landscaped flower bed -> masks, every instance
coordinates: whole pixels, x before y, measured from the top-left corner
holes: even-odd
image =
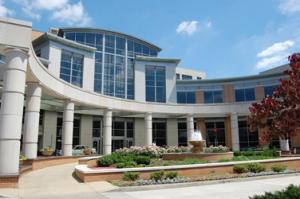
[[[198,159],[194,158],[187,158],[179,160],[165,160],[161,158],[163,154],[172,153],[184,154],[190,151],[190,147],[169,147],[167,148],[155,146],[150,146],[148,147],[136,147],[126,148],[120,149],[110,155],[103,156],[97,160],[97,166],[100,167],[130,168],[139,167],[149,167],[162,166],[179,165],[200,164],[214,162],[244,161],[251,160],[257,160],[270,159],[275,158],[274,151],[270,150],[265,150],[258,152],[254,151],[250,152],[237,152],[233,158],[227,159],[219,159],[215,161],[211,161]],[[220,146],[215,147],[209,147],[204,149],[208,153],[223,153],[229,151],[228,147]]]
[[[173,174],[173,177],[168,177],[168,171],[166,174],[162,171],[153,172],[150,177],[150,179],[139,179],[139,172],[130,172],[124,174],[125,178],[121,180],[115,180],[109,181],[113,184],[117,186],[139,186],[148,185],[169,184],[182,183],[202,181],[223,180],[233,179],[238,178],[246,178],[251,177],[268,176],[282,174],[288,174],[299,173],[299,170],[291,169],[287,169],[287,167],[283,165],[278,164],[273,166],[271,170],[267,171],[263,164],[255,163],[251,163],[247,165],[241,165],[247,168],[247,167],[251,168],[251,171],[248,169],[243,170],[243,172],[237,172],[236,167],[234,167],[232,173],[216,174],[211,174],[203,176],[192,177],[178,176],[176,172],[169,172]],[[127,175],[131,175],[131,173],[135,176],[134,179],[126,178]],[[155,178],[153,176],[159,176]]]

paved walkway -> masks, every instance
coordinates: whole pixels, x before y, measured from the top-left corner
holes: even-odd
[[[19,184],[19,189],[0,189],[0,198],[3,197],[25,199],[86,199],[96,199],[105,198],[100,193],[111,190],[116,189],[117,188],[106,182],[80,183],[73,178],[72,175],[74,168],[75,164],[67,164],[63,165],[46,168],[28,173],[21,177]]]
[[[171,199],[194,198],[225,199],[248,199],[248,196],[264,193],[266,191],[271,191],[280,190],[291,184],[296,184],[300,185],[300,177],[296,176],[282,177],[266,179],[247,181],[232,182],[220,184],[201,185],[190,187],[171,188],[167,189],[143,190],[143,186],[140,191],[136,191],[126,192],[118,191],[116,187],[106,182],[80,183],[73,178],[72,175],[75,164],[67,164],[65,165],[55,166],[31,172],[21,177],[19,184],[19,189],[0,189],[0,198],[39,199],[105,199]]]
[[[296,184],[300,185],[300,176],[293,176],[291,177],[284,177],[258,180],[238,182],[234,182],[219,184],[203,185],[190,187],[186,187],[166,189],[161,189],[144,191],[124,192],[108,192],[101,194],[108,199],[167,199],[199,198],[216,199],[248,199],[248,197],[257,194],[261,194],[267,191],[272,191],[279,190],[283,189],[290,184]]]

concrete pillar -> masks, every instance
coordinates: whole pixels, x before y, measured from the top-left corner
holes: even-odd
[[[170,118],[168,119],[167,120],[167,145],[170,146],[178,146],[178,120],[175,118]]]
[[[111,154],[112,150],[112,111],[111,109],[107,109],[104,111],[104,115],[103,132],[103,152],[105,155],[110,154]]]
[[[188,115],[187,118],[187,137],[188,139],[186,140],[190,141],[191,139],[192,134],[194,131],[194,120],[193,115]]]
[[[4,67],[3,82],[3,87],[1,103],[0,118],[0,176],[13,175],[17,175],[19,172],[20,139],[21,135],[22,125],[23,110],[24,104],[24,95],[26,75],[28,56],[28,54],[18,49],[7,49],[4,53],[6,59],[6,63],[3,67]]]
[[[147,146],[151,146],[153,142],[152,126],[152,113],[146,113],[145,116],[145,134],[146,134],[145,138],[146,142],[145,141],[146,145]]]
[[[238,122],[238,118],[237,113],[231,113],[230,119],[231,123],[231,128],[232,144],[232,150],[234,151],[238,151],[240,150],[239,141],[239,133]]]
[[[56,144],[57,118],[57,112],[55,111],[44,111],[43,134],[43,148],[47,147],[51,147],[55,149],[56,149]]]
[[[93,116],[89,115],[81,115],[80,126],[80,143],[81,145],[85,145],[89,147],[93,147]]]
[[[74,103],[70,101],[66,101],[64,107],[63,118],[63,122],[62,141],[62,148],[63,156],[72,156],[72,152],[73,136],[73,130],[74,112]]]
[[[33,159],[37,158],[37,152],[38,148],[37,143],[38,143],[39,123],[40,109],[41,97],[42,89],[38,83],[27,83],[26,102],[25,122],[24,126],[23,143],[23,152],[26,158],[29,159]]]

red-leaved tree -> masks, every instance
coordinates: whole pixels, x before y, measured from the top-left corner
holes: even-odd
[[[282,140],[288,140],[298,132],[300,128],[300,53],[296,53],[288,57],[290,64],[290,69],[285,71],[286,78],[280,80],[280,84],[273,94],[264,98],[261,102],[252,104],[249,109],[250,111],[250,115],[248,118],[248,124],[253,132],[259,128],[264,129],[262,137],[266,142],[273,138],[279,138]]]

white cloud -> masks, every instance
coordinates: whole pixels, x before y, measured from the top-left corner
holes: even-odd
[[[275,43],[269,47],[257,54],[257,57],[265,57],[273,55],[286,50],[290,48],[294,45],[295,42],[291,40],[287,40],[287,41]]]
[[[280,2],[279,7],[280,11],[284,14],[288,14],[290,13],[299,12],[300,10],[300,1],[298,0],[281,0],[281,4]]]
[[[43,10],[49,10],[60,9],[67,5],[68,5],[68,0],[35,0],[33,4],[34,4],[35,8]]]
[[[266,58],[264,58],[257,63],[256,66],[257,69],[265,69],[273,67],[275,64],[276,66],[284,64],[286,62],[288,55],[289,54],[284,54],[282,55],[277,55]]]
[[[14,12],[6,7],[4,5],[4,0],[0,0],[0,17],[7,17],[13,15]]]
[[[16,3],[22,6],[22,10],[25,14],[33,19],[38,20],[40,20],[42,16],[45,13],[42,11],[47,11],[50,15],[50,19],[65,23],[69,25],[84,26],[88,25],[90,24],[92,20],[90,16],[88,14],[83,5],[81,0],[80,0],[76,3],[73,3],[68,0],[12,0]]]
[[[83,6],[81,1],[76,4],[70,5],[72,4],[67,4],[64,8],[54,12],[52,17],[51,18],[67,23],[68,25],[72,25],[85,26],[90,24],[91,22],[91,18],[87,15],[85,10]]]
[[[179,24],[176,30],[177,33],[179,34],[183,34],[192,35],[198,30],[198,26],[199,22],[194,20],[192,21],[184,21]]]

